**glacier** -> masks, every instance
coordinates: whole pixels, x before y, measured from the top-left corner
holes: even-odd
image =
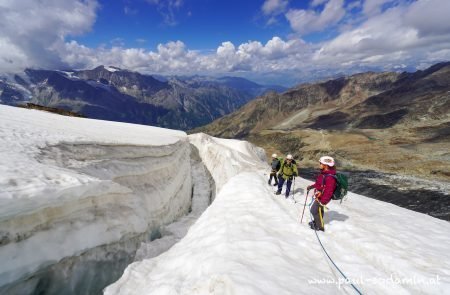
[[[19,294],[39,293],[43,288],[47,293],[90,293],[110,279],[104,272],[114,272],[115,264],[121,271],[112,275],[118,277],[125,266],[133,261],[135,253],[141,243],[157,237],[160,227],[173,222],[191,211],[192,185],[190,154],[191,148],[187,136],[184,132],[151,127],[95,120],[71,118],[43,112],[0,106],[0,187],[0,261],[0,293]]]
[[[331,202],[325,215],[326,232],[318,234],[327,252],[349,279],[344,279],[327,258],[314,233],[307,224],[308,216],[300,224],[300,216],[305,203],[305,189],[311,182],[297,177],[294,186],[294,200],[274,195],[274,188],[267,185],[269,167],[265,164],[260,150],[243,141],[213,138],[203,134],[189,135],[192,143],[198,148],[203,161],[216,182],[217,194],[214,201],[191,227],[185,237],[166,252],[158,256],[131,264],[118,281],[106,288],[104,294],[294,294],[357,294],[350,284],[354,284],[362,294],[449,294],[450,286],[450,226],[448,222],[390,204],[351,193],[344,202]]]
[[[309,215],[300,223],[301,212],[305,203],[305,189],[311,182],[297,176],[293,187],[294,195],[289,199],[274,195],[274,188],[267,185],[269,167],[263,150],[245,141],[215,138],[204,134],[189,135],[180,131],[130,124],[66,117],[39,111],[0,106],[0,283],[0,294],[99,294],[103,289],[104,294],[290,294],[355,293],[326,257],[314,232],[307,225]],[[325,214],[326,232],[317,234],[329,255],[363,294],[450,294],[450,224],[445,221],[353,193],[343,203],[331,202]]]

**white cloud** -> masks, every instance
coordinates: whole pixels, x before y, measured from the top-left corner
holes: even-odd
[[[365,0],[364,4],[363,5],[363,11],[365,14],[370,16],[371,15],[377,14],[381,12],[383,5],[394,2],[393,0]]]
[[[405,25],[412,27],[418,30],[420,36],[438,35],[449,34],[450,32],[450,23],[449,19],[450,7],[450,1],[446,0],[423,0],[414,3],[407,9],[403,16]]]
[[[266,0],[262,6],[262,10],[265,15],[276,15],[284,12],[286,9],[288,5],[289,1],[287,0]]]
[[[312,47],[299,39],[283,40],[278,37],[274,37],[265,44],[258,41],[248,41],[237,46],[228,41],[224,42],[213,53],[203,54],[187,49],[185,44],[180,41],[159,44],[156,51],[149,51],[137,48],[127,49],[117,47],[92,49],[79,44],[73,41],[58,49],[61,56],[65,56],[64,61],[79,68],[92,68],[101,64],[112,65],[144,73],[173,74],[211,74],[209,75],[245,72],[251,75],[256,72],[267,72],[291,70],[299,67],[309,60],[313,52]]]
[[[312,7],[315,7],[321,5],[329,0],[313,0],[311,4]]]
[[[180,9],[183,4],[184,0],[145,0],[149,3],[156,6],[159,13],[163,18],[163,23],[166,25],[170,26],[174,26],[178,24],[178,22],[176,19],[176,15],[175,17],[176,10]]]
[[[450,48],[450,24],[447,20],[447,13],[450,9],[450,2],[446,0],[424,0],[411,3],[406,3],[390,8],[379,14],[372,16],[358,27],[342,33],[331,41],[324,44],[314,57],[314,61],[318,63],[329,63],[333,61],[337,63],[348,64],[367,64],[380,65],[407,62],[411,64],[416,64],[429,58],[431,52],[442,52],[438,56],[443,59],[450,59],[450,55],[443,49]]]
[[[24,0],[20,1],[8,0],[0,2],[0,69],[11,71],[28,66],[45,67],[53,67],[56,65],[61,65],[61,59],[53,50],[58,43],[63,43],[66,36],[78,35],[86,32],[90,30],[95,20],[96,16],[97,3],[93,0],[84,1],[64,0],[57,1],[47,0],[36,1],[34,0]]]
[[[22,70],[26,67],[39,67],[51,69],[72,68],[78,69],[95,67],[101,64],[110,65],[150,74],[200,74],[215,75],[228,74],[255,77],[270,83],[289,83],[301,79],[310,79],[342,72],[351,73],[359,70],[374,69],[393,70],[413,66],[421,67],[444,60],[450,60],[450,23],[445,12],[450,11],[450,0],[436,0],[402,1],[397,5],[374,14],[367,15],[360,9],[351,15],[359,20],[342,27],[350,14],[343,19],[343,0],[328,0],[318,13],[314,10],[289,10],[291,26],[301,34],[321,30],[339,23],[342,32],[334,39],[317,44],[307,43],[294,34],[287,38],[274,37],[265,43],[257,40],[250,40],[241,44],[225,41],[216,48],[205,52],[191,50],[181,40],[158,45],[156,49],[126,48],[119,38],[106,47],[91,48],[74,41],[67,41],[72,35],[81,34],[90,30],[96,17],[96,1],[49,0],[35,1],[28,0],[18,1],[0,1],[0,72]],[[172,1],[173,8],[184,3]],[[163,0],[153,0],[155,5],[161,4]]]
[[[303,35],[314,32],[322,31],[327,28],[336,24],[345,16],[344,0],[330,0],[324,7],[322,11],[319,13],[314,10],[304,10],[292,9],[288,11],[285,15],[289,22],[293,30]]]
[[[362,5],[361,1],[359,0],[355,0],[357,1],[349,2],[347,5],[346,9],[349,10],[350,10],[361,7]]]

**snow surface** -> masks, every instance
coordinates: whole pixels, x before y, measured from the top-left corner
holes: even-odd
[[[191,228],[182,240],[160,256],[131,264],[118,281],[105,289],[105,294],[314,294],[355,293],[326,258],[312,230],[307,226],[308,212],[303,223],[299,221],[304,202],[304,189],[310,182],[301,178],[296,179],[294,197],[298,202],[274,195],[274,188],[267,185],[269,166],[261,163],[259,155],[251,152],[246,143],[208,137],[202,133],[189,136],[192,143],[198,147],[201,156],[216,182],[218,193],[215,200]],[[317,233],[329,254],[352,282],[365,294],[450,294],[450,223],[393,205],[355,194],[350,193],[346,201],[330,203],[325,216],[326,232]]]
[[[66,117],[49,113],[0,105],[0,262],[0,287],[31,275],[36,271],[67,257],[77,255],[90,249],[140,235],[172,222],[187,213],[191,204],[191,173],[189,156],[191,149],[185,132],[139,125]]]
[[[105,289],[105,294],[317,294],[354,293],[326,258],[312,230],[307,225],[308,217],[300,224],[299,219],[304,203],[304,189],[310,182],[300,178],[295,180],[294,197],[298,202],[274,194],[274,188],[267,185],[269,167],[262,150],[242,141],[220,139],[201,134],[187,136],[184,132],[137,125],[67,117],[38,111],[0,106],[0,287],[4,285],[31,276],[37,271],[66,257],[89,256],[102,257],[101,246],[127,240],[156,229],[163,229],[163,238],[142,245],[135,258],[144,260],[130,264],[119,280]],[[323,244],[336,263],[364,294],[450,294],[450,223],[386,203],[351,193],[344,203],[332,202],[325,216],[326,232],[317,233]],[[216,194],[214,201],[191,227],[187,229],[207,204],[211,193],[200,166],[194,166],[192,174],[199,190],[195,192],[190,216],[192,182],[189,141],[196,146],[203,161],[215,182]],[[92,248],[97,250],[85,255]]]

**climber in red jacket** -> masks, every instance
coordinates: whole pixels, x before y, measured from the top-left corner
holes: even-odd
[[[333,158],[329,156],[324,156],[320,158],[319,163],[321,171],[314,184],[307,187],[308,190],[315,189],[314,199],[315,198],[310,210],[315,220],[309,223],[312,229],[324,231],[324,223],[323,219],[324,213],[324,205],[328,204],[332,197],[333,193],[336,188],[336,179],[330,175],[336,175],[336,171],[335,162]]]

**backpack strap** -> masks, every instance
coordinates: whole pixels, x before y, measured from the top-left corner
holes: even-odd
[[[322,180],[322,187],[325,183],[325,180],[326,176],[330,176],[333,177],[337,182],[337,176],[332,174],[324,174],[324,176]]]
[[[330,174],[324,174],[324,177],[322,179],[322,189],[323,187],[322,191],[323,193],[326,177],[326,176],[330,176],[334,178],[336,181],[337,182],[338,180],[336,175]]]

